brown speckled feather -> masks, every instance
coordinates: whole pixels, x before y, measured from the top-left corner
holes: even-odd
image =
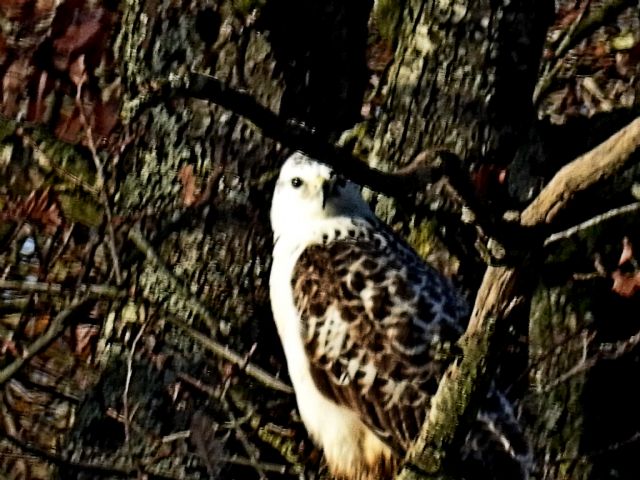
[[[419,430],[430,401],[446,368],[453,357],[454,344],[463,331],[461,304],[450,284],[382,226],[358,221],[352,229],[325,237],[325,243],[308,246],[299,257],[294,269],[292,283],[295,303],[302,317],[302,333],[314,381],[321,392],[334,401],[360,413],[362,420],[388,444],[398,452],[406,450]]]

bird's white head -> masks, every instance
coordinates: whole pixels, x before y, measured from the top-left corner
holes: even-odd
[[[272,202],[271,213],[271,224],[276,238],[288,233],[304,230],[313,226],[316,222],[341,217],[352,217],[373,218],[373,214],[367,204],[362,197],[359,186],[339,175],[329,167],[297,151],[287,159],[282,167],[276,185]]]

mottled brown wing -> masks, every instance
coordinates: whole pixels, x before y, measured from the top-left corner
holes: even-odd
[[[310,361],[312,374],[318,388],[329,398],[360,413],[362,420],[391,446],[403,452],[417,433],[446,367],[451,360],[453,345],[462,332],[459,300],[451,285],[392,234],[371,227],[346,237],[311,246],[303,251],[294,269],[292,283],[295,301],[301,315],[303,338]]]

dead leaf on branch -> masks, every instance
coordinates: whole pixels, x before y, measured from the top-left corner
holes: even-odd
[[[636,272],[628,274],[623,273],[618,270],[616,270],[611,276],[614,282],[612,290],[621,296],[627,298],[632,298],[639,289],[640,291],[640,272]]]
[[[619,268],[614,271],[611,275],[613,282],[612,290],[624,298],[631,298],[640,288],[640,271],[636,268],[636,261],[634,257],[632,244],[628,237],[624,237],[622,243],[622,251],[617,265],[620,267],[630,263],[634,266],[634,271],[630,272],[624,272]]]

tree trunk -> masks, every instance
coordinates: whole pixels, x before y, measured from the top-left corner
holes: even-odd
[[[267,213],[277,168],[289,151],[234,112],[172,88],[188,72],[208,74],[332,142],[359,121],[368,79],[366,51],[372,1],[254,0],[130,0],[115,2],[14,0],[0,4],[0,69],[2,100],[0,104],[0,456],[0,470],[12,478],[281,478],[324,478],[318,452],[312,449],[298,420],[268,302],[271,237]],[[547,164],[547,149],[538,130],[532,97],[546,31],[553,11],[552,1],[412,0],[381,2],[376,11],[390,14],[385,30],[396,52],[383,80],[385,101],[379,117],[370,119],[370,165],[396,171],[425,149],[449,149],[461,158],[478,202],[497,218],[529,201],[542,185],[536,167]],[[619,241],[634,225],[616,228],[605,243],[595,231],[577,266],[529,265],[534,272],[524,286],[532,304],[524,304],[507,350],[517,350],[501,368],[502,381],[520,405],[534,446],[538,479],[637,478],[638,397],[627,387],[637,375],[637,353],[629,339],[635,331],[636,299],[625,300],[611,290],[611,277],[578,283],[572,272],[589,271],[593,251],[604,252],[606,272],[618,271]],[[476,228],[460,222],[460,205],[447,196],[451,189],[444,182],[402,199],[375,198],[377,213],[406,235],[419,252],[459,279],[466,292],[475,293],[486,266],[475,250]],[[603,355],[601,345],[623,343],[625,358]],[[562,265],[562,253],[551,259]]]
[[[79,153],[51,155],[54,165],[75,161],[79,167],[74,172],[99,198],[74,198],[75,204],[92,203],[94,224],[63,207],[61,217],[95,242],[90,254],[100,253],[100,267],[88,267],[84,277],[115,282],[133,294],[133,299],[102,303],[94,322],[100,332],[91,343],[100,350],[90,361],[100,373],[78,391],[81,397],[67,401],[67,427],[40,438],[22,435],[17,427],[6,431],[76,462],[95,462],[128,472],[138,469],[171,476],[208,477],[230,468],[221,457],[230,458],[236,451],[249,459],[238,475],[254,470],[264,475],[253,442],[266,442],[276,447],[271,460],[299,462],[301,436],[289,437],[293,397],[250,383],[242,372],[252,350],[251,362],[273,372],[284,372],[283,358],[270,314],[267,285],[272,238],[268,224],[268,208],[275,170],[287,151],[237,115],[216,105],[174,94],[154,95],[154,85],[187,70],[210,74],[234,88],[247,91],[266,107],[312,127],[330,139],[357,120],[367,79],[365,52],[370,2],[169,2],[127,1],[117,10],[86,4],[63,4],[53,16],[31,50],[19,52],[16,40],[14,70],[36,88],[3,106],[5,115],[16,117],[21,105],[33,121],[56,128],[60,139],[84,144]],[[72,121],[44,115],[38,81],[56,67],[68,76],[44,92],[73,106]],[[60,53],[63,35],[71,43],[64,64],[50,65],[35,53],[48,48]],[[100,46],[83,44],[76,37],[96,31],[111,33],[111,42]],[[95,112],[105,89],[119,100],[119,112]],[[27,144],[24,154],[32,162],[39,152],[41,127],[27,130],[34,146]],[[62,478],[84,478],[86,469],[64,462],[59,465]],[[178,438],[164,447],[154,439],[192,429],[191,438]],[[28,478],[48,478],[54,473],[45,465],[46,474],[31,468]],[[26,178],[20,188],[26,192],[43,187],[41,178],[34,185]],[[219,427],[233,417],[252,419],[235,427]],[[25,9],[8,12],[16,22],[29,12]],[[103,206],[99,183],[104,183],[109,209]],[[209,356],[207,345],[226,356],[227,360]],[[92,140],[97,146],[98,174],[91,154]],[[9,241],[24,241],[11,230],[3,238]],[[10,472],[27,464],[9,460]],[[106,52],[90,57],[90,50],[106,46]],[[33,234],[40,246],[46,234],[38,230]],[[226,348],[240,355],[233,365]],[[249,440],[234,432],[234,428],[245,429]],[[206,337],[213,338],[223,348],[211,347]],[[105,118],[111,121],[110,129],[99,129]],[[5,81],[5,94],[17,86]],[[80,119],[76,96],[84,108]],[[3,70],[12,81],[18,74]],[[16,123],[7,126],[22,135]],[[24,377],[10,380],[24,385]],[[268,422],[276,434],[264,429]],[[270,422],[258,420],[267,413]]]

